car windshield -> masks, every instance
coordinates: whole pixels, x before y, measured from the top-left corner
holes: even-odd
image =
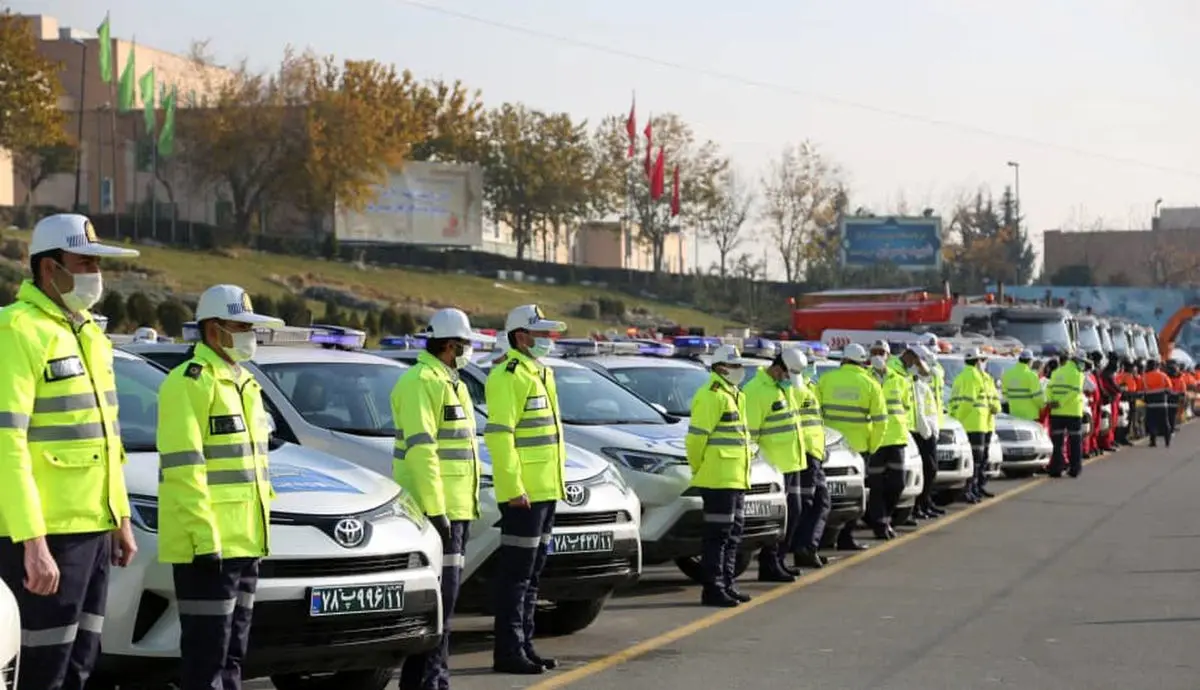
[[[690,415],[691,401],[696,391],[709,380],[709,373],[698,367],[661,366],[663,367],[637,367],[614,369],[610,373],[618,382],[634,391],[645,399],[663,406],[669,414],[686,417]]]
[[[1099,330],[1102,348],[1105,353],[1109,353],[1113,352],[1113,341],[1109,333],[1109,329],[1106,327],[1101,327]]]
[[[1079,344],[1081,348],[1088,352],[1099,351],[1103,350],[1103,343],[1100,337],[1099,330],[1095,324],[1081,324],[1079,328]]]
[[[1113,346],[1113,351],[1120,355],[1124,355],[1129,352],[1130,348],[1129,337],[1128,332],[1121,327],[1114,327],[1112,330]]]
[[[1016,359],[1007,358],[987,360],[985,365],[988,373],[996,380],[1002,380],[1005,373],[1017,363]]]
[[[587,368],[575,366],[553,366],[563,423],[586,425],[641,424],[666,424],[665,420],[657,410],[625,388],[599,373]]]
[[[393,436],[395,431],[390,401],[392,390],[399,378],[409,367],[397,363],[329,362],[298,362],[259,364],[259,368],[272,383],[280,389],[302,418],[309,423],[327,430],[365,436]]]
[[[1133,346],[1136,356],[1140,358],[1145,358],[1149,356],[1149,353],[1143,333],[1135,333],[1133,337]]]
[[[115,357],[113,364],[118,395],[120,432],[121,440],[126,452],[156,452],[156,431],[158,416],[158,391],[167,374],[147,361]]]
[[[1034,347],[1046,344],[1052,344],[1064,350],[1071,350],[1071,340],[1068,328],[1064,319],[1048,321],[1004,320],[997,326],[997,334],[1015,338],[1028,347]]]
[[[944,373],[944,385],[952,385],[954,381],[965,368],[965,362],[962,358],[950,357],[939,357],[938,360],[942,366]]]

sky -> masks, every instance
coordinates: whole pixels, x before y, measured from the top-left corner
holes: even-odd
[[[757,180],[788,143],[810,140],[845,171],[854,204],[891,212],[902,199],[917,212],[928,206],[946,212],[958,198],[983,186],[999,196],[1015,176],[1009,161],[1019,162],[1021,206],[1037,252],[1041,251],[1041,230],[1059,228],[1141,229],[1148,227],[1157,198],[1167,207],[1200,203],[1200,94],[1195,85],[1195,27],[1200,25],[1200,3],[1193,0],[879,0],[714,2],[710,0],[490,0],[207,0],[203,3],[119,0],[7,0],[15,12],[50,14],[67,26],[93,30],[110,11],[114,35],[165,50],[185,52],[193,40],[205,39],[220,62],[246,59],[265,68],[277,63],[288,44],[347,58],[372,58],[412,70],[419,77],[456,79],[481,90],[486,105],[512,101],[595,121],[608,114],[627,113],[635,91],[639,114],[675,111],[692,125],[700,139],[713,139],[747,180]],[[771,257],[772,274],[782,275],[761,220],[748,225],[746,250]],[[712,248],[702,246],[702,264],[716,260]]]

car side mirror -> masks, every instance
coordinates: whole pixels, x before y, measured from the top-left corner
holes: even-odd
[[[653,408],[662,414],[666,415],[668,412],[667,408],[663,405],[658,403],[650,403]]]

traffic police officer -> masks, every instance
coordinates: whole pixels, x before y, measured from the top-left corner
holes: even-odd
[[[470,522],[479,517],[479,489],[481,470],[478,454],[473,401],[458,371],[470,362],[473,333],[465,312],[448,307],[432,315],[425,350],[419,354],[416,364],[399,379],[390,396],[396,432],[393,467],[395,481],[410,493],[442,537],[443,565],[441,584],[443,607],[443,634],[438,648],[406,659],[400,677],[401,689],[442,690],[451,687],[448,667],[450,622],[458,595]]]
[[[910,411],[913,407],[913,383],[910,377],[897,366],[889,364],[890,346],[886,341],[876,341],[871,348],[871,368],[884,393],[886,408],[886,420],[880,446],[872,456],[868,475],[875,469],[880,473],[877,484],[882,490],[872,491],[868,506],[867,521],[878,539],[895,539],[896,534],[892,526],[892,517],[904,487],[904,458],[910,435]],[[916,356],[906,352],[904,356],[914,360]]]
[[[965,367],[955,378],[949,403],[949,413],[965,427],[971,448],[974,473],[968,484],[965,499],[968,503],[978,503],[982,498],[982,479],[985,475],[989,443],[988,439],[991,395],[994,390],[994,382],[980,367],[981,355],[977,347],[965,352],[964,359]]]
[[[531,304],[514,308],[506,319],[507,354],[489,373],[485,390],[488,418],[485,430],[485,442],[493,461],[495,494],[501,511],[501,542],[495,622],[494,671],[518,674],[539,674],[558,665],[556,660],[538,655],[532,645],[539,579],[551,544],[556,502],[564,497],[565,449],[562,424],[553,371],[537,361],[549,354],[554,344],[550,334],[565,331],[565,323],[547,320],[539,307]]]
[[[1045,393],[1038,375],[1030,366],[1032,359],[1032,352],[1024,349],[1018,356],[1018,362],[1007,370],[1002,378],[1003,395],[1008,407],[1008,413],[1018,418],[1035,422],[1039,420],[1046,403]]]
[[[883,467],[875,468],[872,458],[881,445],[888,417],[883,390],[876,378],[868,371],[868,355],[866,349],[855,342],[843,347],[842,364],[838,368],[823,375],[818,382],[818,396],[825,425],[841,433],[852,450],[862,455],[867,466],[868,510],[872,501],[882,501]],[[853,522],[846,525],[838,535],[837,549],[842,550],[857,550],[864,548],[852,540]],[[876,508],[875,513],[883,512]]]
[[[139,252],[101,244],[89,219],[79,214],[62,214],[46,217],[34,227],[29,248],[32,279],[22,283],[15,302],[0,311],[0,352],[6,353],[0,371],[0,575],[17,600],[22,626],[18,687],[33,690],[81,689],[87,682],[99,651],[110,565],[127,566],[137,551],[130,527],[130,509],[122,467],[125,457],[119,434],[112,344],[88,312],[103,294],[99,258],[134,258]]]
[[[1049,468],[1049,475],[1056,478],[1061,477],[1064,466],[1064,450],[1070,453],[1068,472],[1072,477],[1077,477],[1081,470],[1083,449],[1082,424],[1085,403],[1084,392],[1083,355],[1077,352],[1073,357],[1062,364],[1055,370],[1047,389],[1051,420],[1053,451]],[[1067,442],[1064,449],[1064,434]]]
[[[755,377],[744,387],[747,427],[752,441],[757,442],[765,459],[783,474],[787,503],[787,513],[784,534],[776,544],[762,548],[759,554],[759,580],[766,582],[793,582],[796,576],[785,566],[785,558],[792,550],[792,545],[802,508],[800,475],[807,467],[805,441],[798,412],[800,407],[798,396],[785,356],[795,361],[795,355],[804,356],[790,348],[776,356],[770,367],[760,367]],[[804,372],[802,365],[796,373]]]
[[[801,511],[792,545],[794,552],[794,567],[791,574],[797,574],[800,567],[821,568],[827,563],[818,551],[831,508],[831,497],[822,465],[825,455],[825,437],[820,404],[814,385],[807,378],[809,363],[805,354],[798,349],[788,348],[783,351],[784,362],[791,376],[798,406],[798,415],[803,436],[806,456],[806,467],[800,472],[801,500]]]
[[[195,314],[201,335],[188,360],[169,372],[160,389],[157,440],[160,464],[158,547],[160,562],[171,563],[180,620],[181,690],[239,689],[248,644],[260,561],[269,552],[270,503],[274,496],[268,473],[270,426],[256,379],[242,364],[254,357],[258,340],[254,328],[274,328],[284,325],[280,319],[255,313],[247,293],[236,285],[215,285],[201,294]]]
[[[699,488],[703,503],[704,526],[701,565],[705,580],[702,593],[702,605],[729,608],[750,601],[750,597],[740,592],[735,586],[736,561],[744,527],[745,492],[750,488],[749,476],[752,453],[746,424],[747,414],[745,395],[739,390],[745,371],[744,362],[735,346],[722,345],[713,352],[711,367],[712,373],[708,384],[698,390],[691,403],[689,425],[685,442],[687,459],[692,471],[691,486]]]

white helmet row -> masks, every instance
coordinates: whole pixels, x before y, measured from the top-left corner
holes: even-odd
[[[808,359],[804,353],[797,348],[788,348],[783,350],[781,357],[788,372],[792,374],[799,374],[804,372],[808,365]]]
[[[867,350],[861,345],[857,343],[850,343],[843,348],[842,356],[844,360],[860,364],[868,363],[869,357]]]

